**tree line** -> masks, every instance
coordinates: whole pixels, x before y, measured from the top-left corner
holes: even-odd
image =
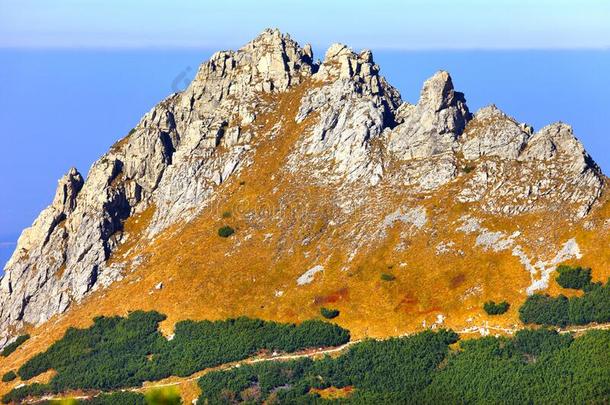
[[[349,397],[332,401],[347,404],[381,404],[414,403],[425,404],[454,403],[606,403],[610,398],[610,363],[606,360],[610,349],[610,331],[591,331],[575,339],[570,334],[560,334],[553,330],[540,329],[519,331],[514,338],[491,337],[462,341],[456,349],[450,347],[458,338],[452,331],[424,332],[413,336],[377,341],[368,341],[353,345],[347,353],[336,358],[327,357],[321,360],[301,359],[296,361],[259,363],[225,371],[212,372],[201,377],[198,382],[202,392],[198,403],[246,403],[250,404],[305,403],[310,404],[332,402],[322,399],[315,389],[350,387],[353,391]]]
[[[277,323],[244,317],[219,321],[183,321],[176,324],[174,337],[169,341],[158,331],[158,324],[166,317],[158,312],[135,311],[124,317],[96,317],[91,327],[84,329],[69,328],[61,339],[54,343],[45,351],[34,356],[19,368],[17,373],[22,380],[28,380],[50,369],[57,371],[48,384],[31,384],[16,389],[3,396],[3,402],[18,401],[30,395],[37,396],[51,392],[61,392],[73,389],[92,389],[107,390],[141,385],[145,381],[155,381],[172,375],[186,376],[203,369],[249,357],[262,350],[284,352],[290,352],[313,347],[341,345],[349,341],[350,336],[348,331],[334,324],[316,320],[305,321],[300,324]]]

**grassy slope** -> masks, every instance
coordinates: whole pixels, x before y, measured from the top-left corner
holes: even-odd
[[[288,93],[266,97],[264,101],[275,105],[274,115],[258,116],[255,141],[259,143],[254,163],[219,188],[222,201],[190,223],[177,225],[167,230],[150,243],[138,237],[154,213],[154,207],[127,221],[125,227],[132,237],[111,259],[144,255],[148,258],[140,267],[106,290],[96,292],[65,314],[29,331],[33,337],[8,358],[0,360],[0,374],[15,369],[30,357],[61,337],[68,326],[87,327],[95,315],[123,315],[132,309],[157,310],[169,316],[160,326],[165,334],[171,334],[175,322],[184,319],[221,319],[242,315],[285,322],[320,317],[319,308],[324,305],[339,309],[342,314],[333,321],[350,330],[354,338],[391,336],[422,329],[422,322],[433,323],[439,313],[446,316],[445,326],[458,330],[473,325],[491,324],[506,327],[519,326],[517,309],[525,298],[524,290],[530,283],[529,275],[510,251],[487,252],[473,246],[476,235],[466,235],[455,230],[462,215],[472,212],[490,229],[511,232],[519,228],[532,243],[525,251],[549,258],[556,252],[548,252],[547,244],[558,246],[575,236],[584,257],[571,263],[593,267],[593,280],[605,280],[610,274],[609,230],[587,231],[579,224],[569,226],[561,214],[532,214],[512,218],[490,217],[476,213],[476,207],[457,203],[449,204],[467,173],[426,199],[383,184],[373,194],[360,196],[365,200],[362,209],[345,219],[333,203],[334,189],[304,185],[300,178],[282,171],[286,157],[301,133],[312,123],[313,117],[298,125],[286,118],[274,140],[265,136],[281,117],[294,117],[305,85]],[[421,231],[400,223],[387,230],[387,237],[374,240],[347,265],[352,232],[367,223],[380,223],[386,215],[405,203],[412,206],[425,206],[429,221]],[[507,314],[497,317],[488,317],[481,307],[486,300],[506,300],[512,305]],[[296,280],[305,270],[322,263],[326,269],[309,286],[297,286]],[[606,195],[588,219],[600,224],[610,217],[610,201]],[[438,243],[449,240],[466,253],[436,256],[435,250]],[[226,223],[238,231],[229,238],[219,238],[216,231]],[[291,196],[290,210],[281,210],[280,196]],[[19,380],[0,384],[0,393],[18,384]],[[380,279],[383,272],[394,274],[397,278],[389,283]],[[400,242],[409,246],[403,252],[395,249]],[[560,289],[552,282],[549,293],[556,294]],[[232,211],[231,218],[222,218],[223,211]],[[153,289],[158,282],[164,282],[161,290]],[[545,238],[544,245],[535,243],[541,237]],[[302,244],[303,238],[310,238],[310,244]],[[284,291],[281,297],[276,297],[276,291]],[[473,288],[480,293],[468,295]],[[328,225],[332,219],[340,225]]]

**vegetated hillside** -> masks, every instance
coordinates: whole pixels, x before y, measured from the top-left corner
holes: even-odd
[[[34,357],[17,371],[21,379],[30,379],[50,367],[58,371],[47,384],[34,383],[18,386],[2,397],[3,402],[18,402],[56,393],[57,398],[69,398],[71,394],[82,392],[83,403],[118,404],[144,403],[144,391],[149,404],[166,403],[153,400],[152,396],[170,395],[177,404],[179,394],[188,404],[193,394],[162,382],[143,390],[126,393],[118,388],[138,387],[144,379],[156,379],[172,374],[185,376],[213,365],[234,365],[206,372],[190,379],[196,381],[200,390],[199,401],[203,403],[315,403],[338,398],[347,403],[421,403],[458,402],[462,403],[505,402],[514,403],[583,402],[604,403],[610,396],[608,381],[610,370],[607,354],[610,349],[610,331],[592,330],[578,337],[547,329],[519,330],[513,338],[486,337],[461,341],[455,332],[442,329],[438,332],[426,331],[407,337],[357,342],[334,357],[268,357],[257,362],[230,363],[245,358],[261,348],[292,350],[320,345],[345,343],[350,334],[336,326],[317,321],[304,322],[300,326],[270,323],[243,318],[224,322],[182,322],[177,328],[177,336],[169,342],[159,335],[155,325],[163,316],[154,312],[134,312],[126,318],[98,318],[92,327],[84,330],[71,330],[48,350]]]
[[[176,325],[176,334],[167,340],[158,332],[158,323],[166,317],[155,311],[148,312],[136,311],[125,317],[97,317],[91,327],[84,329],[70,328],[63,337],[43,352],[33,356],[16,371],[21,381],[28,382],[51,369],[55,373],[47,384],[31,383],[17,387],[3,398],[4,402],[22,401],[25,397],[79,390],[116,390],[122,388],[137,387],[146,381],[154,381],[173,376],[187,377],[199,371],[252,357],[261,352],[294,352],[305,349],[346,344],[349,340],[349,332],[335,325],[317,320],[304,321],[299,325],[260,321],[243,317],[224,321],[183,321]],[[9,381],[15,380],[14,371]]]
[[[547,330],[522,330],[513,339],[488,337],[459,342],[459,350],[451,350],[449,346],[457,340],[455,333],[442,330],[436,333],[428,331],[413,336],[380,341],[367,341],[354,346],[347,353],[336,358],[327,357],[317,361],[307,359],[290,362],[270,362],[210,373],[202,377],[198,382],[202,392],[198,402],[221,403],[317,403],[327,399],[340,399],[341,403],[367,404],[428,403],[605,403],[610,396],[608,385],[610,365],[607,361],[607,354],[610,349],[610,331],[592,331],[576,339]]]
[[[163,334],[170,336],[177,321],[246,316],[284,322],[321,318],[321,307],[340,311],[333,321],[350,330],[354,338],[392,336],[432,327],[486,334],[501,328],[521,328],[517,310],[529,294],[544,291],[556,296],[561,287],[549,282],[558,264],[590,265],[594,282],[610,277],[610,207],[605,178],[566,124],[556,123],[536,131],[490,106],[471,114],[463,94],[455,90],[448,72],[438,72],[424,83],[418,104],[403,103],[397,91],[383,79],[370,51],[355,53],[343,45],[331,45],[322,62],[314,61],[310,46],[303,47],[279,31],[268,30],[237,51],[219,52],[203,64],[189,88],[162,101],[93,165],[86,179],[74,168],[61,179],[53,202],[23,234],[0,282],[0,334],[5,345],[26,332],[32,336],[0,363],[2,374],[20,367],[31,355],[45,350],[70,327],[87,327],[97,315],[124,315],[133,310],[156,310],[168,316],[161,324]],[[507,313],[489,316],[482,309],[486,301],[509,303]],[[583,294],[575,289],[565,295]]]

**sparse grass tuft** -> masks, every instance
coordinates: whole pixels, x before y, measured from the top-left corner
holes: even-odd
[[[382,273],[381,276],[381,280],[389,282],[392,281],[393,281],[397,278],[393,275],[388,273]]]

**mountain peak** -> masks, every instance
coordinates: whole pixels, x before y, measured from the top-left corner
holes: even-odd
[[[81,189],[84,184],[84,180],[82,176],[76,168],[72,167],[59,181],[58,187],[52,205],[62,212],[69,213],[74,210],[76,203],[76,198]]]
[[[581,172],[590,166],[601,173],[600,169],[593,163],[592,159],[585,149],[583,145],[576,137],[571,126],[562,122],[556,122],[543,127],[541,130],[534,134],[529,143],[529,147],[525,154],[529,158],[537,160],[549,160],[560,157],[564,160],[566,165],[576,172]]]
[[[421,90],[419,104],[425,105],[436,113],[443,109],[455,104],[456,93],[454,90],[453,82],[449,73],[441,70],[437,72],[430,78],[425,81]],[[460,93],[457,94],[458,98]]]
[[[545,267],[538,273],[519,267],[521,262],[546,263],[553,258],[538,257],[544,249],[558,249],[573,236],[580,220],[591,217],[604,187],[603,177],[569,127],[556,123],[536,132],[490,105],[471,116],[463,93],[455,90],[450,74],[441,70],[424,82],[417,104],[403,103],[397,90],[385,80],[369,49],[357,53],[341,43],[330,46],[322,63],[314,63],[312,51],[275,29],[268,29],[238,50],[218,52],[201,65],[193,82],[183,91],[172,94],[150,110],[132,130],[93,165],[86,180],[73,168],[61,179],[54,200],[24,232],[0,282],[0,336],[5,340],[19,328],[43,323],[72,307],[84,309],[93,290],[134,288],[123,294],[122,310],[143,304],[151,308],[166,305],[156,294],[171,294],[171,301],[186,303],[184,310],[221,316],[255,302],[249,313],[272,318],[276,313],[295,320],[311,309],[303,303],[346,298],[365,313],[379,311],[364,299],[380,289],[376,266],[396,270],[408,281],[399,298],[392,289],[383,290],[394,300],[382,309],[402,323],[441,309],[464,321],[431,294],[414,299],[422,277],[433,286],[447,286],[448,301],[461,308],[462,284],[483,297],[500,291],[477,271],[481,254],[501,268],[492,270],[516,279],[515,298],[548,275]],[[248,286],[253,295],[238,305],[223,305],[235,302],[235,282]],[[210,291],[206,299],[182,296],[193,284]],[[471,240],[460,223],[469,222],[482,239]],[[218,229],[230,225],[236,235],[220,239]],[[312,275],[312,286],[295,282],[304,274]],[[458,269],[465,274],[449,281],[442,278]],[[484,220],[504,226],[496,231],[482,225]],[[434,262],[441,270],[417,273]],[[163,291],[145,289],[163,282]],[[545,226],[531,226],[533,215]],[[436,258],[449,250],[452,260]],[[236,262],[241,271],[229,267]]]
[[[257,91],[272,92],[284,91],[292,85],[300,83],[304,77],[310,77],[315,68],[311,46],[302,47],[287,34],[283,34],[277,29],[266,29],[254,39],[236,51],[221,51],[214,54],[209,61],[201,65],[194,81],[189,87],[199,94],[206,89],[209,97],[216,98],[231,94],[244,93],[253,90]]]
[[[425,158],[455,150],[458,137],[462,134],[467,122],[471,117],[463,93],[455,92],[451,76],[445,71],[440,71],[424,82],[420,95],[420,99],[415,106],[403,106],[399,112],[400,125],[395,128],[390,136],[389,148],[402,159]]]

